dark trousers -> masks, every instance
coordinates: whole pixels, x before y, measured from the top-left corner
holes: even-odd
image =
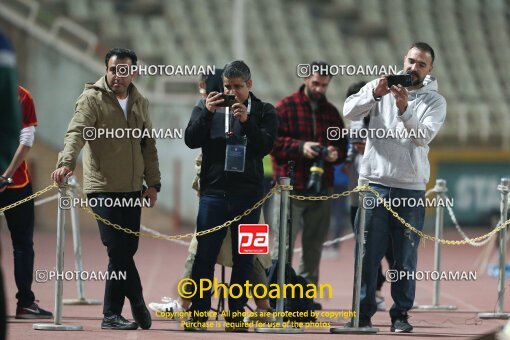
[[[144,303],[140,278],[133,258],[138,248],[139,237],[117,230],[110,226],[98,221],[99,230],[102,242],[106,246],[109,259],[108,268],[109,273],[115,272],[117,279],[111,279],[106,281],[104,298],[103,313],[107,316],[114,314],[121,314],[126,296],[130,301],[131,305],[139,305]],[[103,207],[98,206],[91,208],[94,212],[111,222],[134,231],[140,231],[141,211],[141,207]],[[94,193],[86,195],[90,198],[138,198],[142,194],[139,192],[130,192],[128,193]],[[118,275],[126,272],[126,279]]]
[[[204,231],[220,225],[242,213],[247,209],[252,207],[261,197],[236,196],[228,195],[201,195],[197,220],[197,231]],[[208,279],[212,281],[214,276],[214,266],[227,230],[223,228],[218,231],[197,237],[198,245],[195,260],[193,265],[191,277],[200,288],[200,279]],[[244,288],[245,282],[251,278],[253,266],[253,254],[239,254],[238,247],[238,224],[255,224],[259,222],[260,214],[260,207],[248,215],[230,226],[231,231],[233,264],[230,285],[237,284]],[[193,296],[191,310],[204,311],[209,311],[211,307],[211,290],[203,291],[203,299],[198,292]],[[228,297],[230,311],[243,311],[247,300],[247,295],[243,288],[242,297],[235,299]],[[236,289],[233,294],[239,294]]]
[[[33,279],[34,263],[33,237],[34,225],[34,201],[31,200],[12,209],[5,211],[5,215],[8,227],[10,231],[13,248],[15,282],[18,290],[16,295],[18,306],[23,307],[29,306],[33,303],[35,298],[31,288]],[[7,189],[0,194],[0,208],[18,201],[32,194],[32,186],[29,184],[23,188]]]
[[[4,291],[4,286],[2,272],[0,268],[0,340],[4,340],[6,337],[6,317],[7,319],[6,310],[6,301]]]

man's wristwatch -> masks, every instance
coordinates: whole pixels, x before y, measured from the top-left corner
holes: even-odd
[[[157,184],[151,186],[151,187],[155,188],[158,193],[160,192],[161,188],[161,184],[159,183]]]

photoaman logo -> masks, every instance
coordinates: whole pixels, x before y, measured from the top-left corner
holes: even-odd
[[[269,224],[240,224],[238,230],[238,250],[239,254],[269,254]]]

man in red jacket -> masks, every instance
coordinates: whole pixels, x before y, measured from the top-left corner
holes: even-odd
[[[288,161],[295,161],[295,169],[293,181],[294,194],[311,196],[330,194],[333,184],[333,165],[344,159],[347,145],[346,138],[328,138],[328,132],[332,129],[341,129],[345,126],[339,112],[326,98],[326,93],[332,77],[328,71],[329,65],[324,62],[314,62],[309,65],[312,70],[317,70],[304,79],[304,83],[298,91],[279,101],[276,107],[278,122],[278,131],[274,146],[271,153],[275,179],[288,176]],[[303,250],[299,267],[298,274],[303,276],[316,285],[319,280],[319,267],[323,243],[327,235],[330,218],[330,201],[303,201],[291,200],[292,232],[291,249],[293,249],[296,236],[300,229],[303,233],[302,238]],[[275,240],[272,254],[275,259],[278,245],[278,231],[274,233]],[[275,227],[279,221],[276,217],[273,223]]]

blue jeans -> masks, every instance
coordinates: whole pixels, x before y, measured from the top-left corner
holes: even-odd
[[[199,210],[197,220],[197,231],[207,230],[231,220],[253,206],[261,197],[230,195],[200,195]],[[218,231],[197,237],[198,245],[191,277],[200,286],[200,279],[208,279],[212,281],[214,276],[214,266],[227,230],[223,228]],[[259,222],[260,214],[260,207],[238,222],[231,224],[232,251],[233,263],[230,285],[237,283],[244,288],[245,283],[251,276],[253,265],[253,254],[238,254],[238,224],[255,224]],[[211,290],[203,291],[203,299],[198,292],[193,296],[191,310],[204,311],[209,311],[211,307]],[[244,290],[242,296],[236,299],[228,298],[230,311],[243,311],[247,300],[247,295]],[[239,294],[236,289],[235,295]]]
[[[420,239],[417,235],[399,222],[385,207],[381,204],[372,209],[366,209],[365,238],[365,252],[363,257],[362,280],[360,308],[360,318],[370,318],[376,313],[377,307],[375,296],[377,284],[378,267],[385,254],[389,238],[392,243],[394,258],[394,263],[390,266],[393,270],[415,273],[417,264],[417,250]],[[412,308],[414,301],[416,284],[415,280],[405,278],[391,283],[391,295],[394,302],[390,310],[390,315],[393,320],[399,316],[404,315]],[[407,199],[411,198],[424,200],[425,192],[421,190],[413,190],[393,188],[375,184],[369,184],[385,199]],[[421,206],[410,207],[402,206],[392,207],[394,211],[418,230],[422,230],[424,222],[425,208]],[[359,225],[359,209],[358,211],[355,224],[357,229]],[[366,197],[374,197],[374,193],[367,193]]]

